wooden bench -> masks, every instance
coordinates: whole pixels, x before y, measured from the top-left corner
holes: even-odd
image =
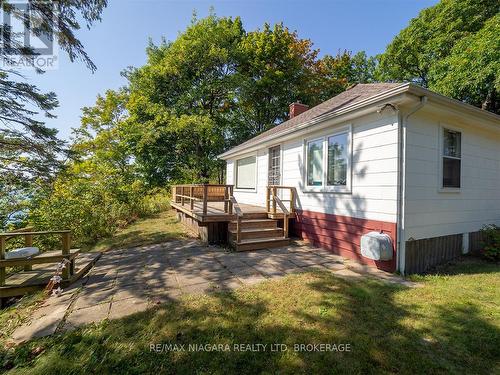
[[[27,231],[23,231],[4,233],[0,233],[0,287],[5,286],[6,272],[6,267],[14,267],[23,266],[25,271],[30,271],[35,264],[41,264],[58,263],[66,259],[69,261],[69,266],[65,267],[62,272],[62,276],[63,280],[69,280],[75,271],[75,259],[81,250],[77,249],[71,249],[71,234],[69,230],[57,230],[55,231],[41,231],[35,232]],[[61,235],[62,247],[62,251],[54,251],[46,252],[33,256],[27,258],[5,259],[6,247],[6,241],[10,239],[23,236],[26,247],[33,247],[33,236],[54,235]]]

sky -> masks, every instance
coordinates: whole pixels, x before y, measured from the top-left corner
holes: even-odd
[[[321,54],[334,54],[345,49],[354,53],[363,50],[369,55],[381,53],[397,33],[423,9],[435,4],[438,0],[300,0],[248,0],[196,1],[146,0],[108,0],[109,4],[102,14],[102,22],[96,24],[89,30],[84,28],[76,33],[87,52],[97,66],[97,70],[94,74],[81,62],[71,63],[64,52],[60,52],[58,69],[49,71],[41,75],[29,74],[27,78],[44,92],[53,91],[57,94],[60,106],[53,112],[58,118],[46,120],[48,126],[59,130],[59,138],[70,140],[71,129],[79,126],[82,107],[94,105],[97,94],[102,94],[109,89],[117,89],[127,83],[119,72],[130,66],[139,67],[146,62],[145,49],[150,38],[157,45],[163,37],[171,41],[190,24],[194,10],[199,18],[206,16],[212,6],[218,16],[240,16],[246,31],[251,31],[261,27],[266,22],[272,24],[282,22],[291,30],[296,30],[301,38],[310,38]]]

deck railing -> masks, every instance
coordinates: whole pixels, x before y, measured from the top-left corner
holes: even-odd
[[[43,263],[31,258],[27,260],[23,258],[19,259],[5,260],[6,251],[6,241],[13,238],[20,237],[24,237],[24,243],[25,247],[29,247],[33,246],[33,236],[57,235],[61,235],[62,249],[62,257],[70,257],[71,239],[71,234],[70,230],[40,231],[35,232],[31,231],[21,230],[20,231],[14,232],[0,233],[0,286],[4,286],[6,279],[6,267],[15,266],[18,264],[24,266],[25,271],[31,270],[32,264]],[[63,278],[68,279],[74,270],[74,263],[73,261],[70,268],[66,267],[63,273]]]
[[[280,208],[283,212],[283,209],[279,203],[288,202],[288,210],[290,215],[295,214],[295,205],[296,191],[295,187],[275,185],[268,185],[266,192],[266,208],[268,213],[276,215],[277,211],[277,206],[280,206]],[[279,196],[279,191],[289,191],[288,199]]]
[[[200,184],[186,184],[184,185],[172,185],[172,203],[179,204],[182,206],[188,205],[191,211],[193,211],[197,202],[201,202],[203,215],[207,215],[208,202],[224,202],[224,212],[228,214],[233,214],[233,205],[230,198],[233,196],[233,185]]]

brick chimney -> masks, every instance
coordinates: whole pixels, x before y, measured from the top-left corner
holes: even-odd
[[[293,102],[295,103],[290,104],[289,109],[289,118],[292,119],[292,118],[297,116],[306,111],[309,109],[309,106],[298,102]]]

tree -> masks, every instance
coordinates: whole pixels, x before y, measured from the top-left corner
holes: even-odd
[[[287,119],[289,106],[292,102],[299,101],[309,105],[317,104],[320,99],[316,95],[314,84],[318,61],[317,60],[318,50],[313,50],[311,40],[299,38],[297,32],[292,32],[282,24],[277,24],[272,27],[266,23],[263,29],[248,33],[241,42],[241,60],[238,66],[241,87],[238,91],[238,104],[244,124],[233,131],[232,145],[237,144]]]
[[[76,241],[81,243],[93,242],[102,237],[110,235],[119,227],[124,225],[138,217],[156,210],[157,206],[149,204],[150,198],[154,193],[146,185],[127,147],[122,127],[127,117],[125,105],[128,99],[126,90],[114,91],[108,90],[104,96],[98,96],[95,106],[83,108],[81,126],[74,131],[74,142],[71,147],[73,158],[65,164],[65,169],[59,172],[51,188],[38,193],[31,202],[29,222],[40,229],[57,227],[70,228]]]
[[[499,22],[490,19],[495,18],[500,9],[498,0],[443,0],[436,5],[420,12],[419,16],[411,20],[410,24],[397,35],[380,57],[378,73],[383,80],[411,81],[421,85],[493,111],[498,107],[498,95],[489,72],[495,67],[491,62],[498,54],[498,45],[495,41],[494,31],[498,40],[498,29],[494,26]],[[467,67],[472,67],[475,74],[471,83],[466,83],[461,73]],[[453,77],[462,76],[461,80],[453,81]],[[439,81],[446,79],[444,85]],[[488,58],[481,58],[485,53]],[[473,42],[474,46],[468,44]]]
[[[130,99],[127,106],[130,116],[128,123],[129,144],[149,182],[154,186],[162,186],[169,181],[208,182],[214,169],[220,168],[220,162],[215,160],[216,155],[225,149],[225,134],[229,128],[236,105],[236,93],[238,78],[236,74],[238,46],[244,34],[240,19],[218,18],[213,14],[206,18],[198,21],[194,20],[190,27],[173,42],[156,46],[150,45],[148,49],[148,63],[144,66],[127,73],[130,84]]]
[[[46,185],[48,178],[54,176],[55,171],[60,167],[60,155],[65,144],[57,138],[57,131],[49,128],[36,116],[41,115],[49,119],[54,117],[51,111],[59,105],[55,93],[43,93],[35,86],[22,81],[24,77],[19,72],[12,69],[0,68],[0,169],[5,187],[0,194],[0,201],[18,202],[10,206],[0,205],[0,218],[11,216],[13,207],[20,209],[35,187]],[[69,0],[55,1],[33,0],[29,2],[30,12],[17,12],[12,2],[2,1],[1,6],[4,13],[16,18],[25,25],[25,29],[38,36],[50,36],[50,32],[56,35],[62,50],[67,52],[71,61],[81,59],[91,70],[95,70],[95,66],[86,53],[82,44],[73,33],[80,28],[79,20],[83,20],[88,27],[100,19],[100,15],[106,4],[106,0]],[[0,58],[4,61],[9,60],[12,55],[31,56],[37,54],[34,50],[20,42],[9,25],[0,24],[0,33],[3,37],[3,46],[0,50]],[[54,18],[54,9],[58,11]],[[37,73],[43,73],[39,68]]]
[[[476,33],[463,38],[455,44],[449,56],[437,63],[433,68],[432,73],[435,79],[431,87],[444,94],[496,113],[500,113],[500,100],[498,96],[500,89],[500,16],[497,14],[486,22],[481,30]]]

